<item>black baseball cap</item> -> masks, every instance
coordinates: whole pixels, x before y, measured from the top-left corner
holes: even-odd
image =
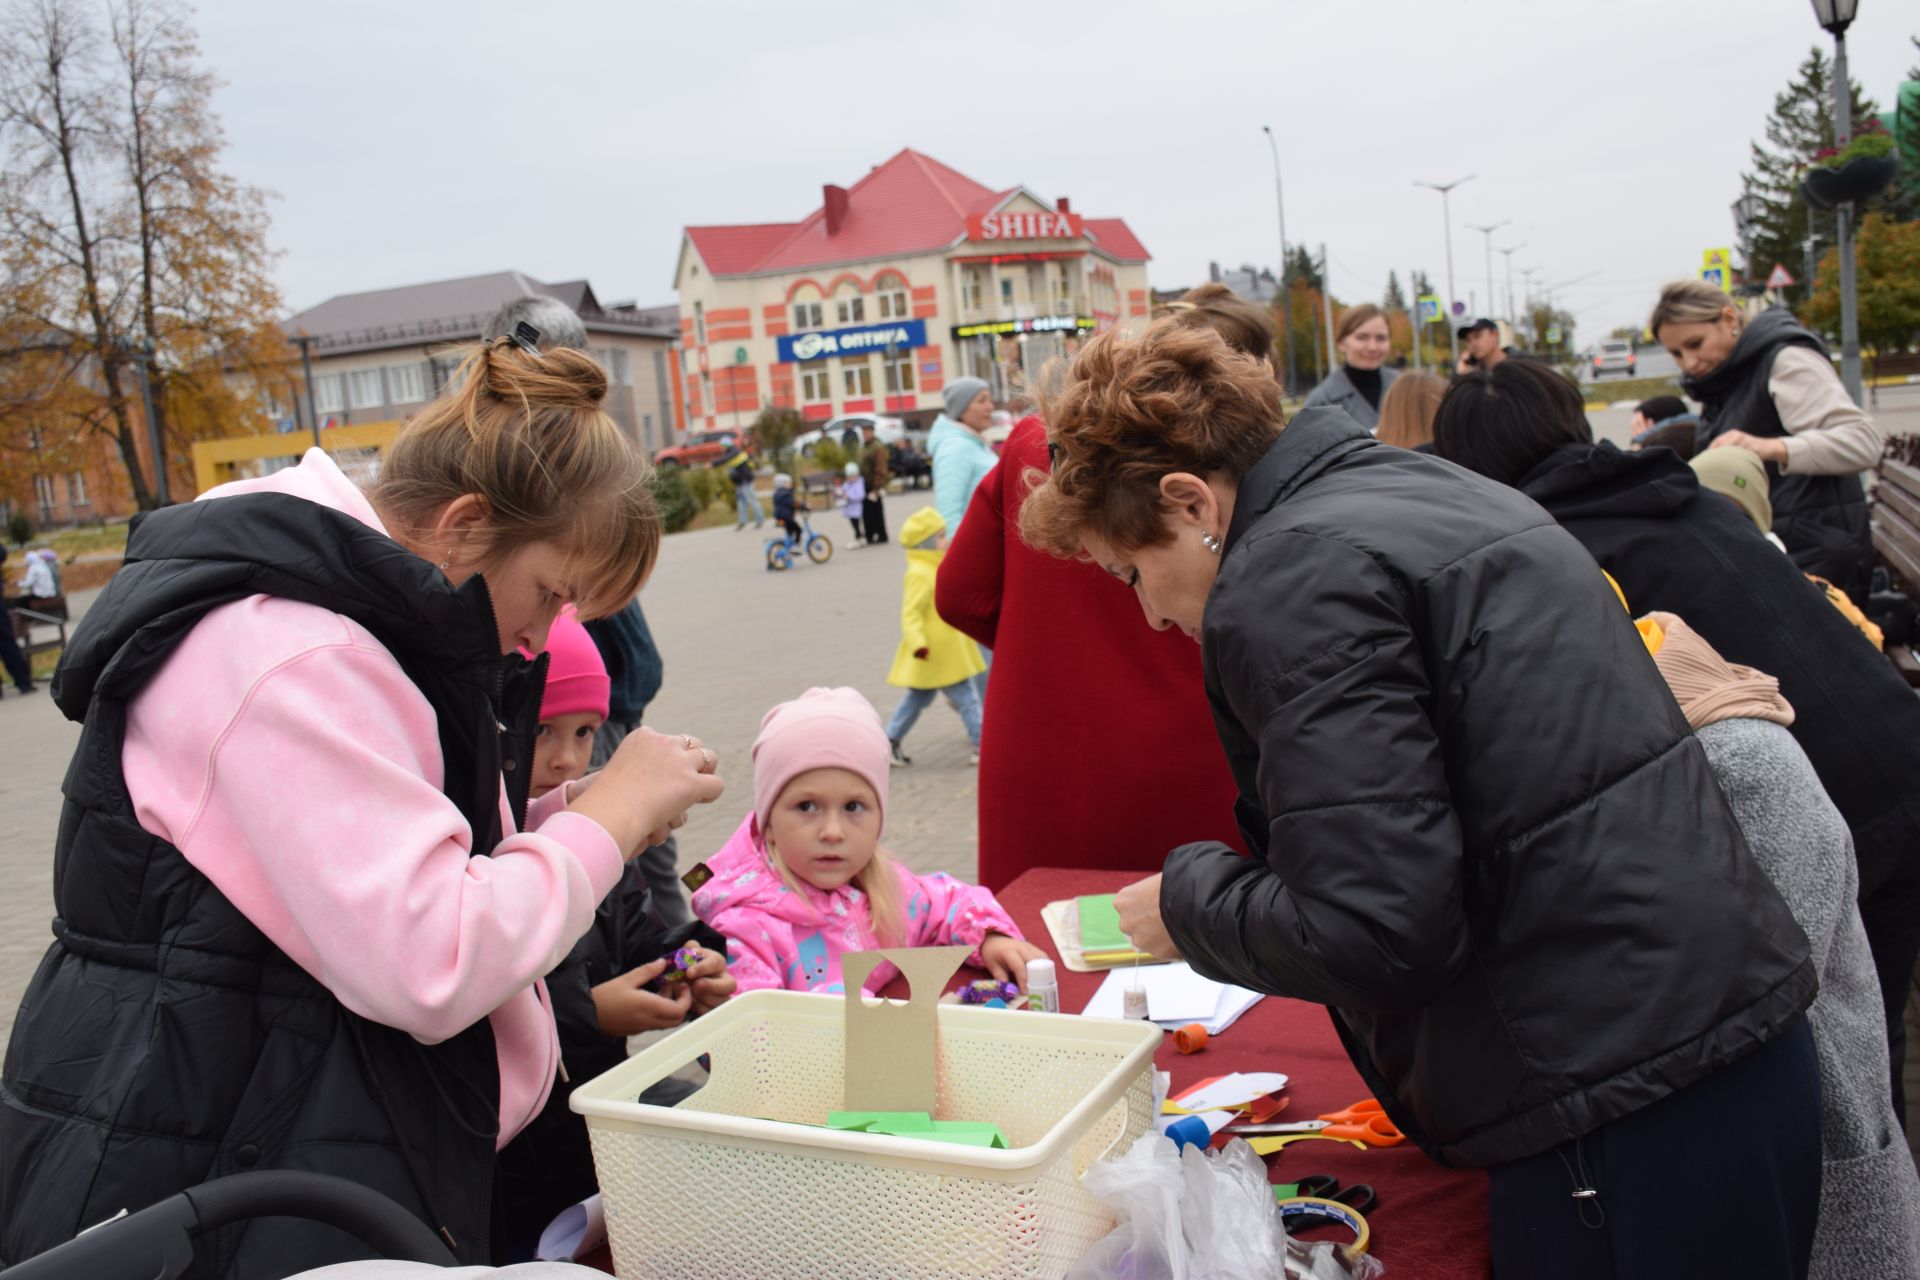
[[[1456,337],[1464,339],[1475,331],[1485,330],[1497,332],[1499,327],[1494,320],[1482,317],[1458,327]]]

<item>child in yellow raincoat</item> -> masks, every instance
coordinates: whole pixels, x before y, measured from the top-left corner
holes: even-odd
[[[945,623],[934,610],[935,581],[946,544],[946,522],[935,507],[916,511],[903,525],[900,535],[908,560],[903,589],[902,638],[887,682],[908,690],[888,723],[887,734],[891,747],[891,766],[898,767],[913,763],[902,751],[902,740],[937,694],[944,694],[963,721],[971,743],[970,763],[978,765],[982,717],[981,696],[974,678],[986,668],[975,642]]]

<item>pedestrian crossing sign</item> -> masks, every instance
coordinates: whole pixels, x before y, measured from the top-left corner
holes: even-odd
[[[1421,324],[1430,324],[1438,322],[1441,318],[1441,302],[1437,295],[1420,295],[1418,299],[1418,316]]]
[[[1702,269],[1703,273],[1718,269],[1730,275],[1732,266],[1732,252],[1730,248],[1710,248],[1703,250]]]
[[[1721,267],[1704,268],[1701,273],[1701,278],[1707,283],[1719,289],[1726,290],[1729,286],[1727,269]]]

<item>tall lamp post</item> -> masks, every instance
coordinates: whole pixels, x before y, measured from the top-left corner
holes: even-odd
[[[1283,376],[1283,388],[1290,395],[1295,385],[1294,333],[1291,321],[1290,291],[1287,280],[1287,264],[1288,246],[1284,217],[1284,205],[1280,165],[1275,136],[1270,126],[1263,125],[1263,131],[1268,137],[1274,170],[1279,236],[1280,260],[1277,286],[1281,303],[1281,321],[1284,332],[1285,354],[1285,366]]]
[[[313,447],[324,449],[320,426],[315,409],[309,351],[310,335],[301,332],[294,340],[301,353],[304,389],[308,418],[313,437]]]
[[[1847,392],[1857,405],[1862,401],[1862,390],[1855,269],[1851,230],[1852,204],[1842,202],[1836,210],[1836,251],[1839,265],[1842,354],[1841,375]],[[1857,16],[1858,0],[1811,0],[1818,24],[1833,36],[1835,47],[1833,74],[1835,145],[1843,148],[1851,139],[1851,88],[1847,65],[1845,32]]]
[[[1758,293],[1764,289],[1764,284],[1755,283],[1765,279],[1758,270],[1753,258],[1753,227],[1765,211],[1765,201],[1756,193],[1748,191],[1731,205],[1737,235],[1746,267],[1747,293]]]
[[[144,338],[137,343],[127,339],[124,346],[133,356],[138,369],[143,406],[153,458],[155,484],[154,495],[157,507],[170,506],[169,481],[165,448],[155,410],[151,384],[151,366],[157,350],[150,338]]]
[[[1493,232],[1510,224],[1510,220],[1504,220],[1500,222],[1483,226],[1468,224],[1470,229],[1482,232],[1485,242],[1486,276],[1488,287],[1487,314],[1491,315],[1497,311],[1497,287],[1493,274],[1492,262],[1493,250],[1491,238]]]
[[[1443,208],[1443,225],[1445,237],[1448,296],[1445,309],[1447,330],[1453,367],[1458,368],[1458,345],[1457,320],[1452,311],[1455,289],[1451,246],[1450,191],[1478,176],[1470,173],[1466,176],[1444,184],[1415,180],[1413,185],[1429,188],[1441,193]]]
[[[1519,315],[1515,308],[1515,300],[1513,288],[1513,278],[1512,255],[1519,250],[1527,247],[1526,241],[1511,246],[1495,249],[1505,257],[1507,320],[1517,333],[1519,329]]]

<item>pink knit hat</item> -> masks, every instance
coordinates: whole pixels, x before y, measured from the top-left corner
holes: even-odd
[[[610,678],[597,647],[572,608],[568,605],[555,620],[549,632],[546,651],[551,657],[540,714],[543,721],[563,715],[591,712],[605,720],[610,710]]]
[[[777,705],[766,714],[752,749],[754,768],[754,805],[760,831],[765,832],[769,812],[785,786],[802,773],[821,768],[844,768],[859,776],[873,788],[883,828],[889,779],[889,744],[877,712],[866,698],[853,688],[815,688],[809,689],[797,699]]]

